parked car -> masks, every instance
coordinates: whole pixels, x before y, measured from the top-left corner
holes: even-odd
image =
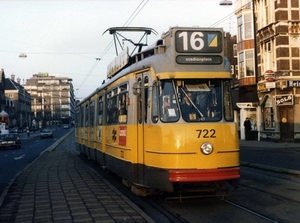
[[[15,133],[10,133],[6,134],[0,135],[0,147],[1,149],[12,148],[21,148],[21,140],[19,134]]]
[[[18,133],[18,128],[16,126],[15,128],[9,129],[9,133]]]
[[[21,133],[26,131],[26,129],[21,129],[17,127],[14,128],[8,130],[10,131],[8,132],[13,133]]]
[[[40,136],[42,138],[52,138],[53,137],[53,133],[51,129],[43,129]]]

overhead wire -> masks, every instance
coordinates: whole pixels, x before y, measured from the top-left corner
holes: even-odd
[[[113,45],[113,40],[111,40],[109,44],[106,47],[102,53],[98,58],[95,58],[96,60],[92,67],[86,75],[81,83],[78,88],[80,91],[80,89],[87,80],[94,70],[100,61],[107,53],[111,48]],[[142,2],[141,2],[130,16],[126,22],[125,22],[123,26],[125,27],[129,25],[136,17],[145,6],[148,2],[150,0],[142,0]]]
[[[232,17],[239,11],[246,8],[251,7],[252,3],[252,1],[249,2],[245,4],[240,8],[239,8],[223,18],[211,25],[210,27],[214,27],[218,25],[219,24],[220,24],[226,20]]]

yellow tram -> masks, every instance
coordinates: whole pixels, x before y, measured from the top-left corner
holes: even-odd
[[[224,57],[223,42],[223,30],[218,28],[201,28],[173,27],[163,34],[159,40],[145,50],[141,50],[142,43],[134,44],[140,48],[137,53],[130,55],[127,47],[108,67],[108,80],[86,98],[79,103],[76,108],[76,144],[79,151],[118,175],[135,188],[144,189],[156,189],[169,192],[186,191],[190,188],[215,187],[226,181],[236,185],[240,177],[239,150],[237,126],[234,120],[230,92],[230,85],[231,75],[229,61]],[[120,31],[144,31],[147,36],[154,30],[148,28],[120,27],[115,27],[107,30],[115,36]]]

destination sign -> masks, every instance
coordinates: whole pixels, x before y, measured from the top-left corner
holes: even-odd
[[[180,64],[222,64],[223,60],[224,59],[220,56],[210,55],[200,55],[202,56],[194,55],[178,55],[176,58],[176,62]]]
[[[207,30],[203,31],[199,30],[178,30],[175,34],[176,51],[179,53],[221,53],[222,51],[222,46],[223,40],[222,42],[223,35],[221,31],[211,30]]]

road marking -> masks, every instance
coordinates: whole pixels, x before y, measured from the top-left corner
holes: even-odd
[[[18,157],[14,157],[14,161],[15,160],[23,159],[25,156],[25,154],[22,155]]]

